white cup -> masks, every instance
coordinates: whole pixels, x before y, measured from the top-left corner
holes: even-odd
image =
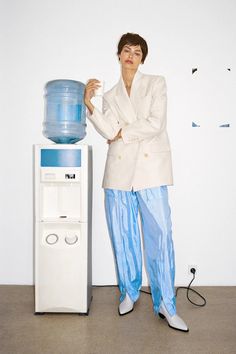
[[[100,81],[99,83],[100,87],[99,88],[95,90],[94,94],[96,95],[94,96],[103,96],[104,92],[105,81],[104,83],[104,81]]]

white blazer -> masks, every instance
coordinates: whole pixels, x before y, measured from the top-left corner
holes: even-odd
[[[106,139],[113,139],[117,134],[122,127],[122,138],[114,142],[109,145],[102,187],[107,188],[129,191],[133,189],[135,191],[147,188],[173,184],[171,154],[169,141],[166,129],[167,97],[166,92],[166,82],[164,76],[154,75],[147,75],[137,71],[132,82],[131,92],[129,97],[124,84],[122,76],[117,84],[110,90],[104,94],[103,103],[103,114],[96,108],[91,116],[88,112],[88,117],[98,132]]]

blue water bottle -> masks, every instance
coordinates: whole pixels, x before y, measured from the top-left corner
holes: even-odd
[[[84,84],[78,81],[70,80],[54,80],[48,82],[45,87],[45,116],[43,124],[43,135],[54,142],[64,144],[72,144],[83,139],[86,134],[86,110],[83,99],[85,86]]]

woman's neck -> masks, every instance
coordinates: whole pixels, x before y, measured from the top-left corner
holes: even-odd
[[[124,83],[126,87],[127,88],[131,88],[132,82],[137,70],[132,70],[122,69],[122,76]]]

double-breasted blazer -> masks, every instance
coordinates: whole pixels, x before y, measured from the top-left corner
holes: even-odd
[[[88,113],[88,117],[98,132],[106,139],[113,139],[122,127],[122,138],[110,144],[108,149],[103,181],[101,187],[128,191],[133,190],[135,191],[143,189],[173,184],[171,154],[168,135],[166,130],[167,110],[167,103],[166,82],[164,77],[159,75],[147,75],[137,71],[133,79],[130,95],[130,98],[127,92],[122,76],[117,84],[110,90],[104,94],[103,101],[103,113],[95,108],[92,115]]]

